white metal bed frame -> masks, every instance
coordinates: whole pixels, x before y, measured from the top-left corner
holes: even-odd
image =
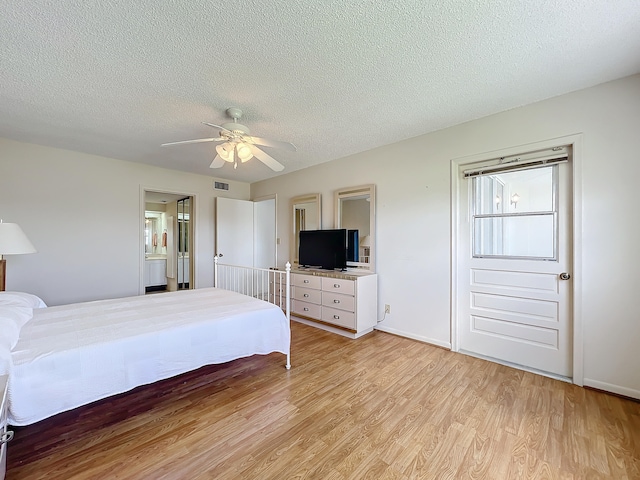
[[[284,270],[249,267],[219,263],[219,256],[214,256],[214,287],[226,289],[275,304],[284,310],[287,320],[290,326],[290,307],[291,303],[290,292],[290,280],[291,264],[287,262]],[[290,347],[287,353],[286,368],[290,370]]]

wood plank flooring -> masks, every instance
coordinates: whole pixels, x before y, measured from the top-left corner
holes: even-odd
[[[354,341],[292,321],[292,369],[287,372],[283,355],[257,356],[199,370],[71,411],[16,431],[15,439],[9,444],[7,480],[34,479],[336,479],[640,479],[640,403],[575,386],[377,331]]]

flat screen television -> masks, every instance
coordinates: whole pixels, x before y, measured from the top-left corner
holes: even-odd
[[[347,233],[347,229],[335,229],[331,230],[304,230],[299,232],[299,264],[302,266],[319,268],[331,270],[346,268]]]

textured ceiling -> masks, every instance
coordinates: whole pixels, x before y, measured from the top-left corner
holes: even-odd
[[[479,0],[429,2],[413,0],[347,2],[330,0],[225,0],[156,0],[1,0],[0,5],[0,136],[9,138],[230,179],[251,182],[277,175],[255,159],[234,169],[228,164],[217,170],[208,169],[215,152],[213,143],[160,148],[160,143],[215,136],[218,132],[200,122],[225,123],[225,108],[236,105],[245,111],[243,122],[253,135],[292,142],[299,148],[297,153],[264,148],[285,166],[285,173],[561,94],[640,72],[640,2],[636,0],[557,0],[553,1]]]

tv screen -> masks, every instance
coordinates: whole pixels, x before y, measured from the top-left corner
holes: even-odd
[[[299,262],[301,266],[321,268],[330,270],[346,268],[347,229],[334,229],[332,230],[312,230],[300,231]]]

